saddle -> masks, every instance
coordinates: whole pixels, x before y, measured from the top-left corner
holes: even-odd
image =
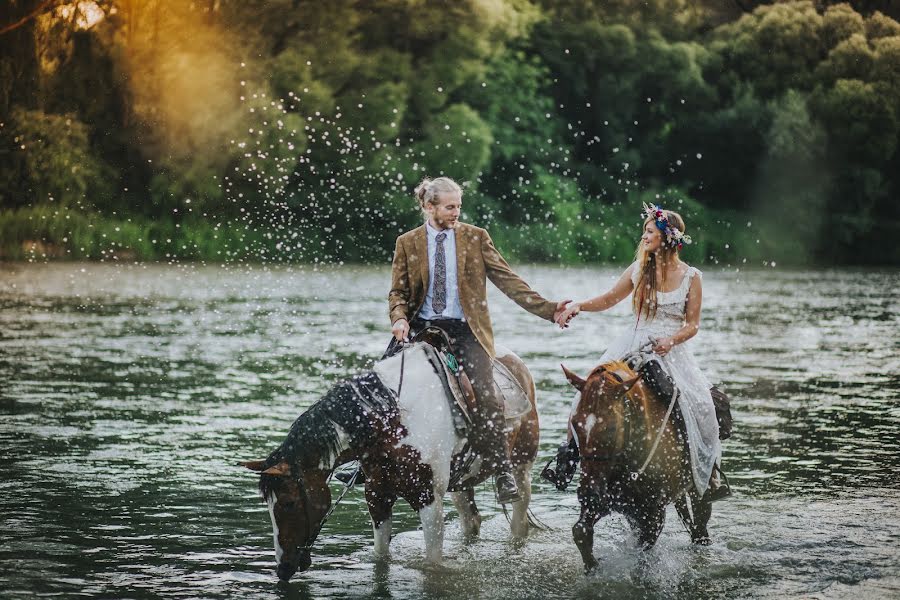
[[[442,382],[454,416],[454,421],[458,434],[464,434],[472,423],[471,414],[474,410],[476,400],[473,387],[466,373],[456,359],[451,342],[444,331],[435,327],[428,327],[419,332],[412,338],[412,342],[425,342],[426,354]],[[493,373],[494,383],[498,389],[504,405],[504,415],[507,421],[514,421],[531,411],[530,400],[512,373],[500,362],[495,359],[493,363]]]

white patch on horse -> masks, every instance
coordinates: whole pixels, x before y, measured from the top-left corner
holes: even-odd
[[[391,538],[392,524],[392,518],[388,518],[379,525],[381,526],[375,527],[373,522],[374,544],[374,551],[377,556],[387,556],[389,553],[389,546]]]
[[[436,498],[431,504],[423,508],[419,512],[420,520],[422,524],[425,544],[426,561],[434,563],[440,563],[442,556],[443,539],[444,535],[443,512],[443,504],[440,498]]]
[[[463,441],[456,433],[452,416],[442,382],[429,361],[422,346],[417,344],[390,358],[375,364],[374,371],[385,385],[396,392],[400,382],[401,354],[406,356],[402,359],[403,367],[403,376],[398,403],[401,421],[407,433],[398,443],[414,448],[419,452],[422,462],[430,466],[434,477],[434,491],[437,497],[442,496],[449,484],[452,456],[461,449]]]
[[[274,507],[277,499],[273,493],[267,499],[268,508],[273,530],[273,536],[276,559],[276,563],[280,565],[283,554],[283,551],[278,540],[279,531],[274,514]]]
[[[585,420],[584,429],[584,437],[586,440],[589,439],[592,430],[597,422],[597,417],[593,414],[589,414]]]

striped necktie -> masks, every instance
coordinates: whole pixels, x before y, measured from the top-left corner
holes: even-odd
[[[436,314],[441,315],[446,308],[446,259],[445,255],[444,242],[447,236],[446,232],[441,232],[436,237],[437,244],[435,258],[434,290],[433,301],[433,309]]]

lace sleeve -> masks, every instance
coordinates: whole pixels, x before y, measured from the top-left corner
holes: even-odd
[[[639,275],[639,266],[637,261],[635,261],[630,265],[629,269],[631,269],[631,279],[633,286],[637,286],[638,279]]]

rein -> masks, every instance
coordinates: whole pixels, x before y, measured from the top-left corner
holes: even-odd
[[[295,480],[300,488],[303,495],[304,505],[304,510],[307,520],[307,531],[308,539],[307,543],[299,548],[302,551],[309,552],[325,524],[357,480],[361,467],[357,467],[346,484],[340,495],[330,508],[314,528],[310,528],[309,500],[305,485],[301,477],[297,477]],[[329,475],[329,482],[331,477]]]
[[[666,414],[657,434],[656,438],[649,454],[643,464],[637,472],[633,472],[629,475],[633,481],[637,480],[639,476],[643,474],[657,450],[665,428],[668,422],[674,407],[678,394],[678,389],[676,388],[673,392]]]

